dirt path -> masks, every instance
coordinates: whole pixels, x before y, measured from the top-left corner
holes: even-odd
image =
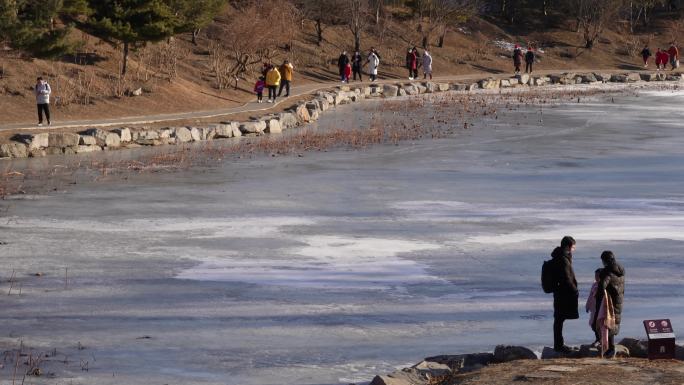
[[[524,360],[498,365],[492,365],[476,372],[456,376],[452,379],[443,382],[439,385],[461,385],[518,384],[525,383],[529,384],[570,385],[580,384],[593,385],[639,385],[644,384],[679,385],[684,383],[684,362],[672,360],[652,361],[641,359],[618,359],[608,360],[587,358],[576,360]]]
[[[287,106],[299,97],[319,91],[334,88],[340,83],[310,83],[292,87],[290,98],[280,98],[276,104],[267,103],[259,104],[253,101],[243,104],[242,106],[222,109],[146,115],[93,120],[56,121],[48,129],[70,129],[84,127],[106,127],[128,125],[144,125],[165,122],[215,118],[238,114],[275,110],[280,106]],[[501,78],[510,76],[510,74],[500,75],[469,74],[465,75],[436,77],[432,81],[437,82],[473,80],[489,77]],[[17,123],[0,125],[0,132],[7,134],[15,131],[38,130],[46,131],[47,127],[39,127],[34,124]],[[558,70],[554,71],[540,71],[534,75],[545,75],[551,73],[559,73],[566,72],[570,70]],[[396,79],[378,81],[379,84],[394,83],[403,81]],[[370,82],[360,82],[349,85],[353,87],[370,85]],[[583,70],[579,72],[596,72],[596,70]],[[607,73],[624,71],[611,71],[600,71]]]

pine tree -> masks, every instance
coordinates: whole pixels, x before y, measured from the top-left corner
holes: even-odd
[[[130,48],[142,43],[162,40],[173,35],[179,25],[178,17],[174,14],[171,8],[166,2],[159,0],[91,0],[90,5],[93,11],[90,23],[95,33],[102,39],[123,45],[123,63],[121,71],[122,75],[126,73],[128,56]]]
[[[200,30],[210,23],[219,11],[227,4],[226,0],[167,0],[173,11],[179,20],[179,26],[177,32],[192,32],[192,43],[196,45],[197,43],[196,39],[199,34]]]
[[[17,49],[25,50],[38,57],[54,57],[66,54],[73,50],[73,45],[67,39],[71,25],[66,25],[58,22],[60,17],[68,13],[87,12],[87,4],[85,0],[0,0],[0,41],[4,41]]]

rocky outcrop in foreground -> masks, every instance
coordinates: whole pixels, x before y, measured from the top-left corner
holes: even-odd
[[[498,345],[492,353],[482,353],[451,355],[443,355],[426,358],[415,365],[384,375],[378,375],[371,381],[370,385],[422,385],[451,384],[448,380],[458,375],[474,372],[495,364],[510,363],[525,360],[537,361],[544,360],[567,360],[599,358],[599,351],[589,345],[583,345],[567,354],[561,354],[548,347],[543,348],[540,359],[536,353],[526,347]],[[625,338],[616,347],[616,359],[625,358],[647,358],[647,341]],[[677,359],[684,362],[684,346],[677,346]],[[553,373],[547,373],[546,379],[556,378]],[[682,367],[682,375],[684,379],[684,363]]]
[[[168,127],[159,129],[122,127],[109,130],[94,128],[87,129],[79,133],[61,132],[16,135],[8,142],[0,144],[0,158],[13,158],[42,157],[52,155],[70,155],[145,146],[176,145],[188,143],[279,133],[318,120],[321,115],[334,106],[358,102],[368,98],[388,98],[453,91],[462,92],[471,92],[477,90],[507,89],[553,85],[653,82],[660,81],[682,82],[681,74],[647,73],[609,74],[595,73],[565,73],[546,76],[532,76],[525,74],[505,79],[486,78],[474,83],[450,83],[416,82],[389,84],[376,84],[354,88],[347,86],[338,87],[334,90],[317,92],[310,100],[295,105],[283,112],[254,117],[245,122],[226,121],[201,127],[190,126]]]

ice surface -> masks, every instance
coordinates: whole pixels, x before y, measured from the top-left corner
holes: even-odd
[[[78,184],[67,192],[37,199],[4,201],[0,233],[0,299],[0,350],[25,345],[45,352],[57,348],[59,361],[46,364],[57,379],[37,378],[31,383],[130,384],[328,385],[367,381],[374,375],[417,362],[425,356],[490,350],[497,344],[522,344],[539,351],[551,342],[551,297],[542,293],[539,282],[540,265],[566,233],[579,240],[574,262],[583,301],[603,250],[612,249],[628,271],[621,336],[643,337],[642,318],[670,317],[675,326],[684,324],[683,237],[684,213],[683,92],[643,90],[637,96],[612,96],[552,107],[500,111],[496,119],[444,139],[419,141],[363,150],[305,153],[303,157],[259,158],[227,162],[219,167],[175,173],[132,176],[128,180]],[[383,114],[376,102],[341,107],[318,122],[319,127],[359,127],[369,122],[353,108]],[[585,318],[567,322],[566,339],[571,344],[592,342]],[[23,294],[6,295],[13,269]],[[7,365],[0,369],[0,383],[12,379]],[[79,361],[89,361],[89,372],[80,371]],[[65,268],[70,282],[65,290]]]

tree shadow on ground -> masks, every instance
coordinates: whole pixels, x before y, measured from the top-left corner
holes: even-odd
[[[500,74],[505,73],[505,71],[493,68],[482,66],[484,65],[474,64],[469,64],[475,69],[477,69],[481,71],[493,74]]]

